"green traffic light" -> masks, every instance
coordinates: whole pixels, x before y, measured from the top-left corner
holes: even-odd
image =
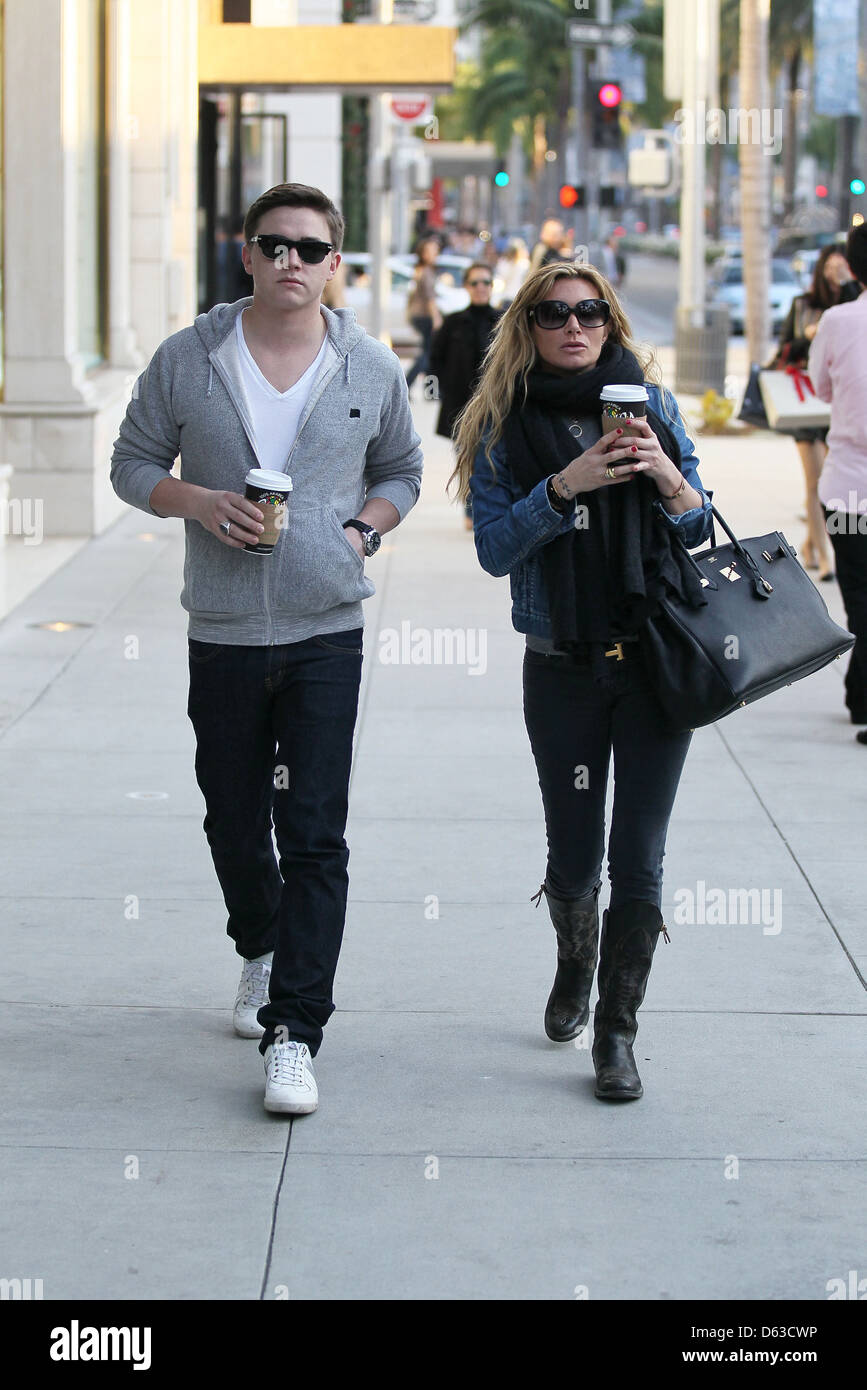
[[[867,185],[863,179],[855,178],[851,180],[849,185],[850,191],[853,195],[863,195],[867,189]]]
[[[499,187],[504,187],[508,185],[510,180],[510,176],[507,171],[502,171],[497,172],[494,178],[495,185]]]

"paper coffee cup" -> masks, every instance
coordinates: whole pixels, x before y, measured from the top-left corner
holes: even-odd
[[[287,501],[293,487],[291,478],[286,474],[271,470],[251,469],[245,478],[245,497],[256,505],[262,512],[264,529],[257,544],[245,544],[244,548],[246,552],[259,555],[270,555],[285,524]]]
[[[647,403],[650,395],[643,385],[610,385],[603,388],[600,394],[600,404],[602,435],[608,434],[616,428],[621,428],[627,436],[631,437],[640,432],[630,428],[630,421],[646,417]]]

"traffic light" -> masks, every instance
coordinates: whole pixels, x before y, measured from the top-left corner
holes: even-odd
[[[595,148],[619,151],[622,147],[623,139],[620,124],[620,108],[622,100],[622,89],[614,82],[604,82],[597,87],[592,112],[592,142]]]
[[[496,186],[501,188],[508,186],[510,180],[510,176],[508,172],[504,170],[499,170],[494,177],[494,182]]]
[[[585,188],[582,186],[578,186],[567,184],[562,184],[559,190],[559,205],[565,209],[579,208],[585,206]]]
[[[854,178],[850,181],[849,188],[851,193],[856,196],[863,195],[867,189],[867,185],[863,179],[858,178]]]

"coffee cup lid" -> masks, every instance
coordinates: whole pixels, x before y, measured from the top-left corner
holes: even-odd
[[[623,403],[638,401],[645,401],[649,400],[649,394],[645,387],[639,384],[631,385],[612,384],[603,388],[600,393],[600,400]]]
[[[289,492],[293,490],[291,476],[275,470],[251,469],[246,476],[245,482],[262,488]]]

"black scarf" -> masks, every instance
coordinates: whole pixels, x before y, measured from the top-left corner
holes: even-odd
[[[652,503],[661,496],[652,480],[639,474],[630,482],[577,495],[583,524],[543,546],[540,557],[548,595],[554,643],[561,650],[583,650],[586,644],[634,634],[657,608],[660,596],[674,591],[695,607],[705,603],[698,576],[679,543],[655,514]],[[644,375],[635,356],[619,344],[606,343],[594,368],[568,377],[534,369],[527,374],[527,400],[524,404],[522,383],[517,382],[512,408],[504,424],[503,437],[509,468],[526,494],[543,479],[560,470],[582,450],[567,428],[567,419],[598,414],[600,389],[609,384],[644,384]],[[668,425],[650,409],[646,416],[666,456],[681,468],[680,448]]]

